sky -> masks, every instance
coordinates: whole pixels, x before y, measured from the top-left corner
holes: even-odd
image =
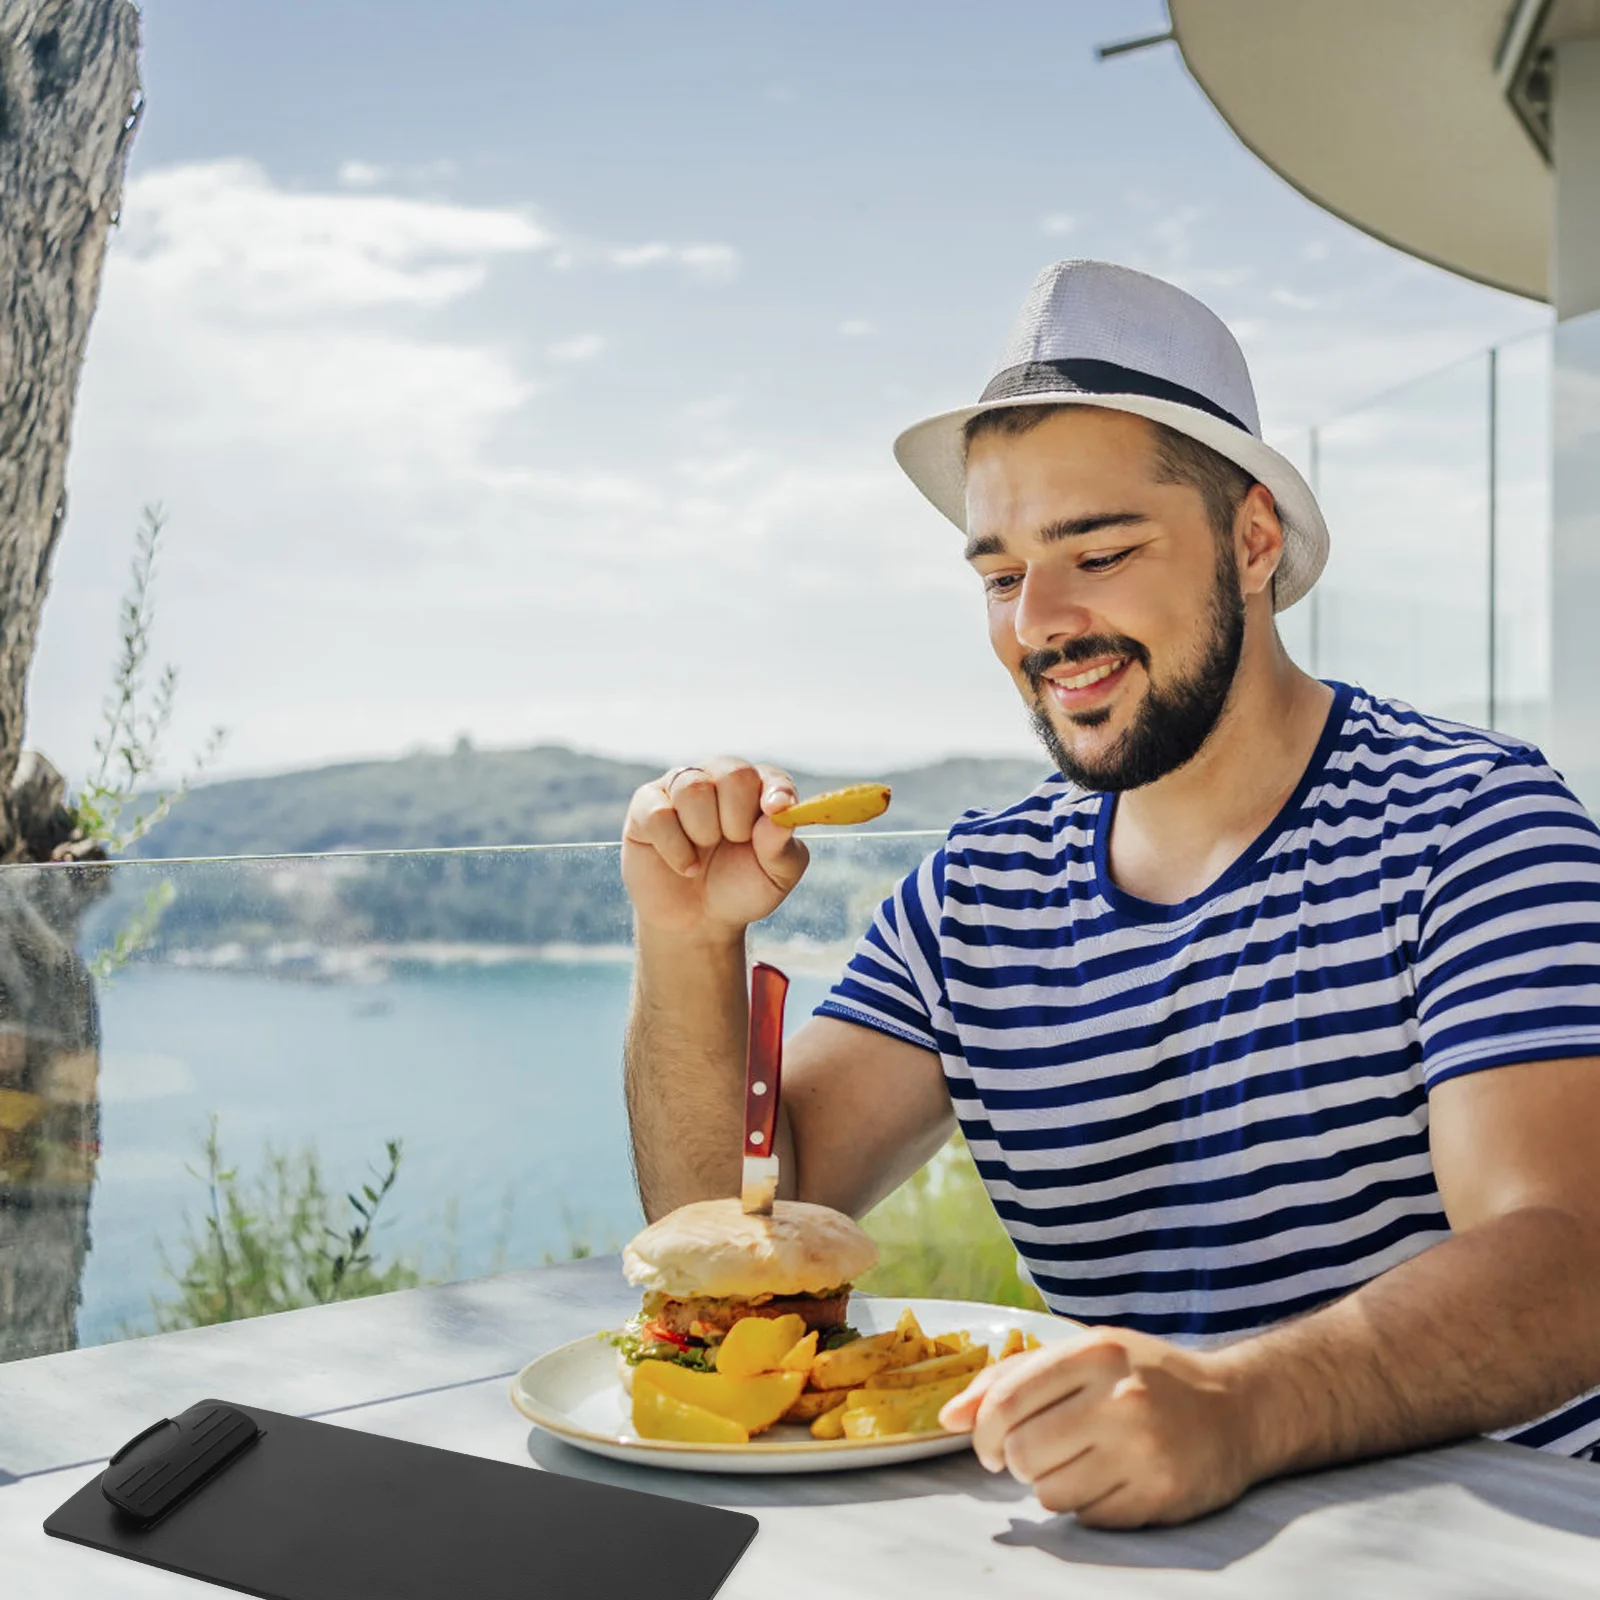
[[[724,4],[150,0],[142,7],[144,110],[81,377],[69,471],[69,507],[31,684],[28,740],[77,781],[91,766],[140,508],[164,508],[153,656],[181,674],[162,765],[177,773],[217,725],[229,733],[213,777],[447,748],[463,735],[488,748],[551,742],[671,764],[725,750],[868,774],[949,754],[1032,754],[1027,716],[984,640],[981,595],[951,529],[898,473],[889,446],[908,423],[975,398],[1034,274],[1060,257],[1104,257],[1170,278],[1225,317],[1250,359],[1267,438],[1280,440],[1488,345],[1547,325],[1548,310],[1413,261],[1317,210],[1241,147],[1187,76],[1171,44],[1099,64],[1093,47],[1166,27],[1157,0]]]

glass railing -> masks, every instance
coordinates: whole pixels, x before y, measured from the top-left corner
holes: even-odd
[[[632,958],[616,845],[0,868],[0,1360],[427,1280],[442,1281],[616,1248],[638,1225],[618,1064]],[[1600,313],[1486,352],[1293,439],[1278,441],[1318,490],[1333,533],[1332,557],[1320,585],[1280,620],[1290,651],[1311,670],[1542,743],[1592,808],[1600,805],[1600,579]],[[939,835],[876,833],[817,840],[804,884],[752,942],[793,976],[792,1024],[823,996],[884,892],[937,842]],[[1004,1236],[958,1149],[879,1208],[885,1290],[1027,1300]]]
[[[1585,487],[1572,465],[1589,451],[1600,462],[1600,314],[1592,314],[1474,355],[1299,435],[1273,441],[1294,461],[1315,488],[1331,529],[1332,549],[1325,575],[1309,597],[1280,618],[1281,631],[1296,659],[1320,676],[1357,682],[1434,714],[1515,734],[1543,746],[1594,808],[1599,804],[1600,714],[1588,723],[1554,707],[1585,703],[1570,687],[1556,693],[1559,663],[1553,661],[1552,616],[1564,606],[1587,618],[1600,602],[1599,561],[1580,552],[1600,547],[1600,466]],[[1552,504],[1552,465],[1558,452],[1565,452],[1559,482],[1568,485],[1564,505]],[[1583,642],[1595,628],[1570,616],[1563,635]],[[1561,682],[1582,685],[1586,674],[1570,667]],[[1559,394],[1560,427],[1553,418],[1552,394]]]
[[[629,1160],[619,1057],[631,975],[630,920],[615,845],[7,868],[0,872],[0,1360],[420,1282],[450,1280],[617,1249],[640,1225]],[[790,1027],[798,1026],[832,984],[879,901],[941,836],[880,833],[814,839],[812,868],[780,912],[753,931],[752,948],[791,974]],[[946,1193],[943,1201],[998,1248],[987,1298],[1027,1296],[991,1211]],[[918,1245],[930,1229],[888,1207],[887,1235]],[[905,1204],[938,1200],[926,1175]],[[955,1236],[946,1254],[958,1258],[972,1241]]]

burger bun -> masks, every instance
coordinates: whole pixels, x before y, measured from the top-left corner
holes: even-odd
[[[625,1277],[646,1292],[681,1300],[703,1297],[748,1299],[822,1294],[843,1287],[876,1264],[879,1252],[870,1237],[848,1216],[829,1207],[792,1200],[776,1200],[772,1215],[745,1214],[736,1198],[692,1202],[664,1216],[638,1234],[622,1251]]]

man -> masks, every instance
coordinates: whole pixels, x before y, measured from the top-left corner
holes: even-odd
[[[832,996],[788,1045],[780,1144],[788,1192],[859,1215],[915,1170],[960,1122],[1000,1216],[1053,1310],[1099,1325],[1088,1338],[990,1369],[944,1412],[991,1470],[1010,1469],[1048,1507],[1108,1527],[1183,1520],[1229,1502],[1260,1478],[1488,1430],[1578,1455],[1600,1438],[1600,837],[1538,752],[1303,673],[1286,655],[1272,619],[1316,581],[1328,541],[1314,498],[1290,465],[1262,443],[1243,355],[1218,319],[1171,286],[1106,264],[1064,262],[1035,284],[1006,358],[980,404],[913,427],[896,450],[915,482],[966,534],[994,645],[1060,772],[1009,810],[967,817],[885,903]],[[634,796],[622,856],[637,916],[639,970],[626,1064],[637,1168],[648,1214],[737,1188],[745,1008],[744,928],[773,911],[805,871],[805,847],[768,816],[795,796],[784,773],[725,759],[674,771]]]

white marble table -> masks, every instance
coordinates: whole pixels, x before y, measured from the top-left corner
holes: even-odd
[[[104,1596],[212,1596],[224,1591],[44,1536],[43,1518],[102,1468],[106,1455],[152,1420],[210,1395],[528,1466],[751,1511],[761,1530],[721,1592],[726,1600],[1030,1597],[1357,1596],[1600,1597],[1600,1469],[1485,1440],[1264,1486],[1231,1510],[1186,1528],[1132,1534],[1095,1532],[1043,1512],[1019,1484],[986,1474],[968,1454],[884,1470],[786,1477],[694,1476],[604,1462],[532,1429],[508,1401],[508,1378],[536,1353],[624,1318],[634,1305],[614,1260],[608,1258],[0,1365],[0,1600],[104,1600]]]

